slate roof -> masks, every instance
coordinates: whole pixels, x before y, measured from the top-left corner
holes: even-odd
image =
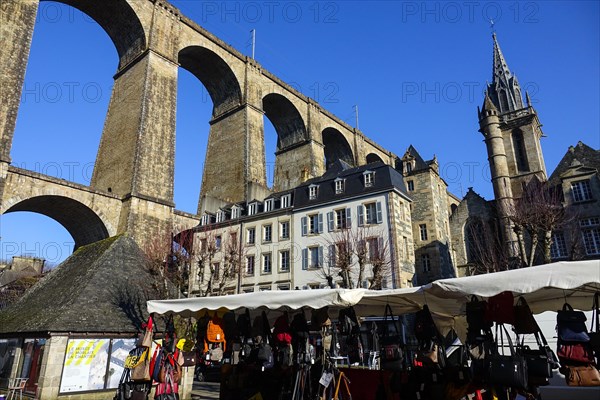
[[[142,251],[131,238],[124,236],[116,236],[80,248],[39,282],[17,302],[0,312],[0,334],[47,334],[51,332],[106,333],[135,333],[142,322],[147,318],[145,293],[155,298],[151,283],[153,278],[144,266],[144,257]]]
[[[294,207],[299,207],[310,206],[354,197],[383,190],[396,190],[401,193],[408,199],[410,198],[406,189],[402,175],[392,167],[381,162],[376,162],[356,167],[349,167],[340,164],[339,167],[327,172],[323,176],[311,179],[296,187],[294,191]],[[363,173],[367,171],[375,172],[375,177],[374,184],[369,187],[364,187]],[[345,191],[341,194],[336,194],[335,189],[334,182],[337,178],[341,178],[345,179]],[[319,188],[316,199],[310,200],[307,187],[314,184],[319,186]]]
[[[600,172],[600,150],[596,150],[580,141],[579,141],[576,146],[571,146],[567,152],[563,157],[551,175],[549,181],[552,186],[556,185],[560,183],[560,177],[571,165],[574,160],[579,161],[583,166],[593,168]]]
[[[408,148],[404,156],[403,155],[403,159],[408,156],[414,158],[415,162],[415,164],[411,172],[411,173],[414,172],[424,170],[429,168],[429,163],[423,159],[419,152],[417,151],[415,147],[411,144]]]

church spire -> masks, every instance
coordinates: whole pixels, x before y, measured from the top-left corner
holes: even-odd
[[[488,84],[487,90],[490,97],[500,114],[524,108],[521,90],[515,75],[511,73],[498,43],[495,32],[492,34],[493,42],[493,70],[492,83]]]

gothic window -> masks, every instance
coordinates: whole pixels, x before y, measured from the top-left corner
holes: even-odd
[[[527,157],[525,144],[524,140],[523,133],[520,129],[517,129],[512,132],[512,139],[515,156],[516,163],[518,172],[529,172],[529,167]]]

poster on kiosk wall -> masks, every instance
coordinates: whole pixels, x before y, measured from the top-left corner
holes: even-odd
[[[107,370],[108,353],[109,349],[110,339],[69,339],[64,363],[60,389],[60,393],[100,390],[104,389]]]

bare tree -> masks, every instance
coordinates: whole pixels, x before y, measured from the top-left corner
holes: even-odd
[[[510,269],[511,262],[502,241],[501,234],[495,221],[487,221],[485,222],[478,218],[475,218],[467,222],[466,229],[466,240],[467,260],[469,267],[466,275],[478,275]]]
[[[243,262],[243,248],[238,238],[238,232],[230,228],[222,230],[218,233],[213,229],[207,228],[199,233],[200,237],[200,245],[195,256],[197,260],[200,296],[204,297],[215,295],[223,295],[231,285],[236,285],[239,292],[239,284],[236,284],[241,276],[241,271]]]
[[[543,262],[547,263],[551,262],[551,256],[552,234],[568,224],[573,218],[563,205],[563,195],[560,187],[551,187],[548,182],[543,182],[533,179],[524,189],[521,197],[513,201],[513,205],[509,210],[509,218],[513,223],[515,232],[517,237],[522,266],[533,266],[536,261],[538,248],[541,244],[542,258]]]
[[[370,243],[369,248],[369,259],[372,269],[372,278],[370,282],[369,289],[379,290],[383,288],[382,284],[385,279],[389,279],[391,276],[391,262],[389,241],[382,239],[384,238],[379,237]]]
[[[238,280],[241,275],[243,252],[243,248],[240,241],[236,239],[238,234],[232,235],[233,231],[229,231],[228,238],[224,247],[223,267],[220,274],[216,274],[215,278],[218,282],[217,296],[225,294],[225,289]],[[235,290],[239,292],[239,288]]]
[[[191,242],[193,237],[191,230],[186,230],[176,235],[172,233],[160,235],[155,235],[152,240],[147,241],[142,249],[144,253],[146,268],[155,279],[152,285],[154,290],[159,297],[163,299],[172,298],[174,288],[176,291],[176,296],[181,296],[183,290],[187,292],[188,287],[191,255]]]
[[[214,230],[207,229],[200,232],[200,243],[198,251],[196,255],[197,259],[198,270],[197,274],[200,293],[202,297],[210,296],[213,290],[214,280],[216,271],[215,270],[214,260],[216,255],[219,250]]]
[[[362,286],[362,282],[366,280],[369,264],[372,269],[372,275],[369,279],[369,289],[380,289],[384,279],[391,275],[391,261],[388,241],[377,235],[368,227],[360,227],[356,230],[348,229],[340,229],[332,232],[328,240],[329,246],[329,261],[326,266],[322,266],[322,273],[330,287],[334,287],[334,276],[339,276],[341,280],[340,286],[344,288],[356,288]]]

